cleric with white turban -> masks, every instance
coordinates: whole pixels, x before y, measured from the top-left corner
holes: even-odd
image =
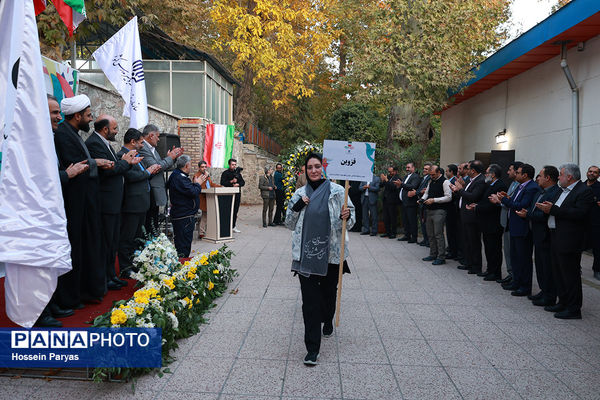
[[[61,110],[64,115],[72,115],[78,112],[80,112],[91,106],[90,99],[85,94],[81,94],[73,97],[65,98],[61,101]]]

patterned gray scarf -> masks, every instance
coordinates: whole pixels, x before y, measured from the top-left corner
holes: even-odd
[[[305,210],[303,223],[302,234],[301,256],[299,262],[294,262],[291,269],[306,277],[312,274],[322,276],[326,276],[328,271],[329,247],[330,233],[331,228],[329,210],[328,204],[331,188],[329,180],[325,180],[315,191],[310,184],[306,184],[306,195],[309,197],[310,201]]]

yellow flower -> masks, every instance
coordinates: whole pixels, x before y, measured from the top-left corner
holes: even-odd
[[[148,304],[149,300],[149,294],[147,291],[143,290],[140,289],[134,293],[135,302],[139,304]]]
[[[127,320],[127,315],[121,310],[123,309],[114,309],[111,315],[111,324],[115,325],[120,324],[118,325],[125,323]]]
[[[214,283],[211,281],[209,281],[208,284],[208,290],[211,291],[214,287]]]
[[[185,261],[184,264],[184,266],[189,266],[190,262],[189,264],[189,261]]]
[[[205,256],[203,256],[200,260],[200,264],[204,266],[208,264],[208,258]]]
[[[200,301],[198,298],[196,301],[196,304],[199,304],[200,302]]]
[[[220,252],[217,250],[213,250],[215,251],[212,251],[208,254],[212,257],[218,254]]]
[[[175,285],[173,283],[173,278],[168,278],[163,280],[164,284],[171,289],[171,290],[175,288]]]
[[[191,271],[188,271],[187,276],[188,280],[189,278],[190,280],[195,279],[196,275]]]
[[[190,272],[194,274],[197,272],[197,267],[193,266],[194,267],[191,267],[189,272]]]
[[[142,314],[142,313],[144,310],[144,308],[140,307],[134,307],[135,310],[137,314],[138,315]]]
[[[216,275],[219,274],[219,270],[217,269],[215,269],[211,272],[214,272],[212,273]]]

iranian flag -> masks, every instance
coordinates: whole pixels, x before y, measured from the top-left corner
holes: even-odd
[[[209,167],[227,168],[228,166],[227,162],[232,157],[234,136],[234,125],[212,124],[208,124],[206,129],[203,158],[207,163]]]
[[[86,17],[86,13],[84,0],[51,0],[55,7],[62,20],[65,24],[69,32],[70,36],[73,36],[73,32],[78,26]]]

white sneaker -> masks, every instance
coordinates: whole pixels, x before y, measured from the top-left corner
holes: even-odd
[[[235,227],[232,228],[233,232],[237,233],[241,233],[241,231]]]

